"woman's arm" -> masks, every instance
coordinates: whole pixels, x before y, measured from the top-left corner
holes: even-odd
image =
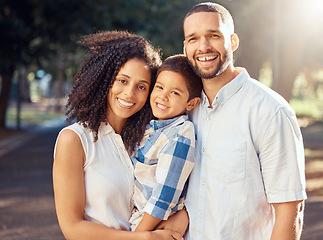
[[[55,202],[58,219],[61,229],[66,239],[73,240],[73,239],[82,240],[97,239],[95,240],[114,239],[174,239],[181,239],[178,233],[170,231],[138,232],[132,232],[113,229],[99,224],[84,220],[83,217],[85,205],[85,191],[83,165],[85,158],[84,151],[80,140],[76,133],[70,130],[64,130],[60,135],[57,144],[53,167],[53,179]]]

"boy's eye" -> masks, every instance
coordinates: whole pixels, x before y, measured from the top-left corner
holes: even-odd
[[[172,94],[176,95],[180,95],[178,92],[174,91],[172,91]]]
[[[162,86],[156,85],[155,84],[155,88],[162,90],[163,89]]]

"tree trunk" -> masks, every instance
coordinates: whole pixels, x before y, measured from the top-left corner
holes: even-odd
[[[298,16],[302,16],[302,12],[301,8],[297,8],[297,4],[293,4],[293,0],[289,0],[282,2],[279,0],[275,0],[277,15],[281,16],[279,19],[276,15],[276,20],[275,24],[276,28],[276,37],[275,56],[273,60],[273,81],[272,88],[282,96],[284,97],[286,101],[291,101],[293,86],[296,78],[302,69],[302,61],[304,53],[304,43],[306,34],[299,34],[295,37],[295,33],[299,32],[299,29],[306,29],[304,21]],[[283,11],[284,15],[281,14]]]
[[[2,73],[1,78],[2,79],[1,84],[0,104],[0,129],[4,129],[6,128],[5,124],[6,114],[7,107],[9,99],[11,86],[13,73],[13,70],[12,70],[10,71],[9,71]]]
[[[57,80],[55,92],[56,103],[54,109],[58,112],[62,110],[62,105],[61,100],[64,94],[64,90],[65,74],[65,54],[61,51],[60,50],[58,54],[57,67]]]

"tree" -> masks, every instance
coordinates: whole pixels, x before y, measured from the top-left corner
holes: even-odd
[[[29,51],[29,45],[32,39],[31,29],[28,27],[33,21],[30,11],[32,10],[32,4],[28,1],[5,1],[7,0],[1,2],[0,13],[0,36],[1,34],[0,43],[0,56],[1,54],[0,63],[1,86],[0,101],[0,129],[5,128],[5,119],[6,109],[8,102],[12,78],[14,71],[20,64],[24,65],[26,61],[25,55],[27,55]]]

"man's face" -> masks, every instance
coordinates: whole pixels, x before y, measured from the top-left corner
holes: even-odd
[[[211,79],[223,73],[232,62],[231,36],[221,19],[220,14],[212,12],[199,12],[191,15],[184,20],[184,33],[185,39],[184,43],[185,49],[185,53],[194,69],[197,74],[203,79]]]

